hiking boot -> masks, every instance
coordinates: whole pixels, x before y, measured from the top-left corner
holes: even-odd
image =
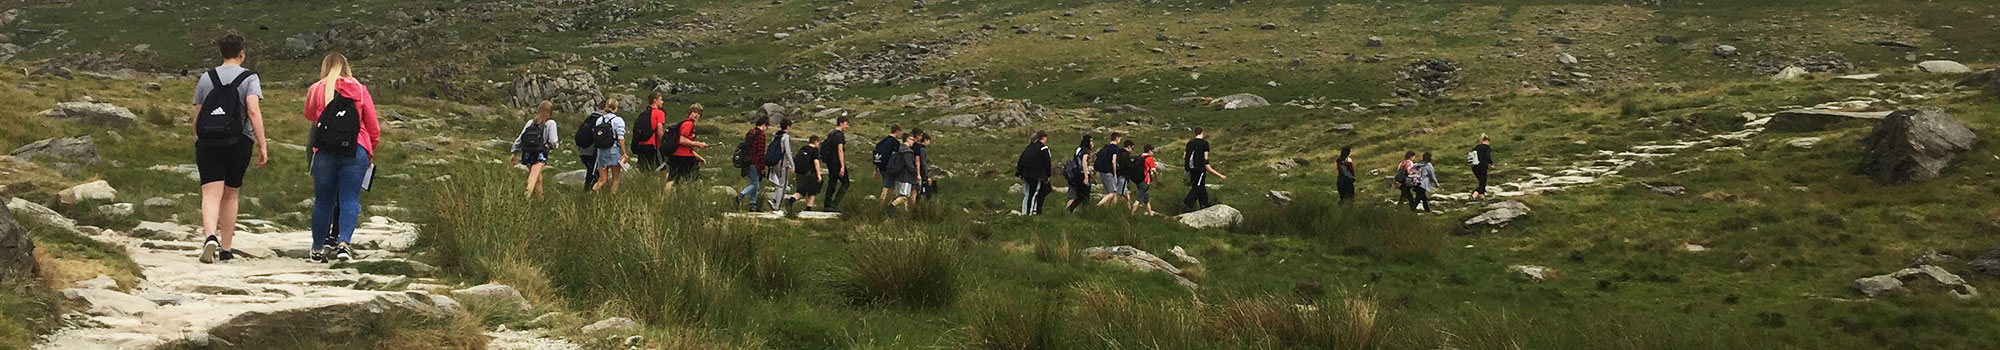
[[[796,204],[796,199],[791,198],[787,198],[782,201],[782,205],[779,210],[782,213],[780,214],[793,212],[792,209],[794,204]]]
[[[310,253],[308,259],[310,262],[319,263],[327,263],[328,261],[326,254],[321,250],[315,250]]]
[[[732,203],[731,211],[737,211],[741,209],[741,204],[743,197],[740,195],[735,197]]]
[[[333,250],[332,259],[342,261],[350,261],[354,259],[354,255],[348,246],[344,245],[334,247]]]
[[[216,236],[210,235],[205,239],[199,259],[200,262],[205,263],[215,263],[217,260],[217,253],[220,248],[219,240]]]
[[[234,252],[231,250],[222,250],[218,252],[219,257],[218,258],[220,263],[226,263],[233,262],[235,259]]]

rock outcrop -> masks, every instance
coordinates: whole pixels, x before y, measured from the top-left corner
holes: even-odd
[[[1827,130],[1839,124],[1848,123],[1859,125],[1864,122],[1881,120],[1888,116],[1890,112],[1848,112],[1818,109],[1794,109],[1780,112],[1772,116],[1770,121],[1765,125],[1768,130],[1784,132],[1813,132]]]
[[[1083,250],[1084,256],[1094,260],[1115,262],[1142,271],[1157,271],[1173,276],[1177,283],[1190,289],[1198,289],[1199,285],[1185,277],[1182,270],[1150,253],[1130,246],[1115,246],[1113,247],[1091,247]]]
[[[35,247],[33,242],[27,235],[27,230],[18,224],[11,210],[0,208],[0,275],[9,274],[17,274],[17,276],[36,276],[39,272],[39,265],[33,254]]]
[[[556,74],[526,74],[515,79],[510,85],[508,102],[512,106],[520,108],[531,108],[543,101],[551,101],[558,112],[578,112],[596,109],[605,98],[594,78],[589,72],[581,69],[570,69]]]
[[[1231,206],[1219,204],[1204,209],[1176,216],[1176,220],[1185,225],[1199,229],[1206,228],[1224,228],[1236,225],[1243,221],[1243,216],[1241,212]]]
[[[1222,110],[1249,109],[1269,106],[1271,104],[1264,98],[1257,95],[1246,93],[1241,93],[1237,94],[1216,98],[1207,104]]]
[[[10,154],[19,160],[29,162],[45,161],[52,162],[72,162],[84,164],[94,164],[102,160],[90,136],[86,135],[68,138],[54,138],[37,141],[14,149]]]
[[[72,187],[61,191],[57,194],[60,201],[66,205],[75,204],[87,200],[111,200],[116,198],[117,190],[109,185],[107,181],[100,180],[78,185]]]
[[[1971,150],[1979,140],[1972,130],[1940,109],[1924,108],[1898,111],[1879,122],[1869,136],[1863,139],[1866,149],[1859,171],[1883,184],[1895,185],[1919,183],[1938,177],[1943,169],[1961,153]]]
[[[1490,204],[1486,207],[1487,211],[1465,221],[1463,225],[1470,226],[1481,225],[1504,226],[1514,220],[1528,215],[1530,210],[1524,203],[1517,201],[1506,201]]]
[[[1946,60],[1934,60],[1921,62],[1916,65],[1917,69],[1924,72],[1935,73],[1972,73],[1970,68],[1958,62]]]
[[[1966,283],[1963,278],[1934,265],[1923,265],[1887,274],[1856,279],[1851,287],[1863,295],[1871,298],[1905,291],[1913,288],[1922,289],[1940,289],[1960,299],[1970,299],[1978,296],[1978,289]]]
[[[138,118],[128,109],[107,103],[93,102],[66,102],[57,104],[54,108],[42,111],[41,115],[48,118],[70,120],[97,126],[117,128],[127,127],[137,123]]]

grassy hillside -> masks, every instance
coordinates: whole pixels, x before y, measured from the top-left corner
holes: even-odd
[[[83,0],[64,3],[20,3],[22,22],[0,24],[25,51],[1,69],[0,112],[0,150],[51,137],[92,134],[108,160],[71,176],[40,169],[6,182],[2,195],[48,202],[57,190],[92,179],[109,179],[125,202],[194,192],[183,176],[147,167],[190,163],[185,116],[192,83],[178,71],[209,66],[206,38],[231,29],[253,37],[251,67],[266,73],[266,115],[277,142],[297,144],[305,135],[299,97],[323,49],[345,51],[394,117],[378,162],[390,176],[364,202],[400,206],[425,223],[427,257],[464,283],[499,282],[522,288],[541,310],[642,319],[652,346],[695,348],[1637,348],[1992,348],[2000,306],[1991,295],[1963,301],[1930,292],[1866,299],[1848,288],[1854,279],[1895,271],[1932,250],[1967,260],[1994,244],[1996,151],[1987,140],[1924,185],[1886,187],[1858,174],[1865,124],[1809,133],[1770,132],[1643,161],[1590,185],[1520,198],[1534,213],[1501,229],[1461,227],[1476,205],[1445,200],[1440,213],[1412,214],[1393,208],[1394,191],[1365,180],[1357,204],[1332,204],[1335,156],[1351,144],[1362,172],[1388,171],[1404,150],[1436,152],[1445,193],[1467,192],[1473,179],[1456,158],[1482,134],[1491,135],[1500,158],[1495,183],[1524,181],[1645,145],[1704,139],[1745,129],[1743,116],[1861,98],[1883,99],[1876,108],[1940,106],[1987,138],[2000,124],[2000,102],[1955,84],[1961,75],[1917,73],[1905,57],[1953,59],[1984,69],[2000,61],[2000,5],[1982,1],[1530,1],[1027,1],[887,2],[655,1],[355,2],[320,8],[273,2],[141,5]],[[857,178],[846,220],[775,222],[727,218],[728,199],[708,187],[742,185],[730,170],[711,165],[693,185],[661,195],[656,177],[636,176],[614,197],[553,184],[548,200],[523,200],[503,143],[527,115],[504,102],[514,78],[555,68],[587,69],[607,94],[644,95],[636,81],[653,77],[708,86],[711,92],[677,95],[670,111],[692,101],[711,106],[708,159],[726,159],[745,111],[771,101],[809,113],[839,107],[856,118],[857,144],[879,138],[893,122],[934,132],[945,192],[935,204],[885,212],[872,205],[879,181]],[[1229,175],[1215,196],[1247,213],[1248,222],[1229,229],[1194,230],[1162,218],[1103,208],[1035,217],[1008,216],[1021,198],[1008,192],[1013,157],[1033,130],[1052,131],[1052,148],[1065,153],[1080,135],[1123,132],[1175,159],[1193,126],[1209,129],[1218,169]],[[964,110],[895,100],[969,72],[984,94],[1063,110],[1018,128],[958,129],[926,123]],[[301,152],[276,144],[272,166],[251,172],[246,213],[302,227],[309,188]],[[1203,262],[1181,265],[1201,289],[1081,256],[1083,247],[1130,245],[1162,256],[1179,246]],[[159,121],[113,131],[42,119],[35,112],[86,95]],[[167,76],[61,78],[32,74],[40,65],[88,52],[128,52],[141,43],[152,53],[118,61],[126,67]],[[1411,61],[1448,59],[1461,68],[1446,96],[1392,108]],[[1230,112],[1170,102],[1191,92],[1203,97],[1254,92],[1274,106]],[[1173,213],[1185,191],[1175,167],[1153,191],[1157,210]],[[297,55],[285,48],[288,37],[338,29],[342,39]],[[183,200],[177,207],[140,208],[136,219],[191,221],[196,207]],[[1942,264],[1991,294],[2000,284],[1958,263]],[[1545,265],[1555,276],[1535,283],[1507,271],[1510,265]],[[1812,66],[1808,79],[1772,80],[1768,68]],[[798,119],[800,132],[825,134],[834,115]],[[823,80],[827,74],[873,76],[916,77],[892,82]],[[558,150],[550,173],[579,169],[571,150]],[[1291,190],[1296,201],[1283,207],[1262,200],[1266,190]],[[1686,196],[1661,196],[1643,184],[1684,186]],[[487,321],[520,326],[537,315],[501,315]],[[1148,112],[1100,113],[1097,108],[1128,103]],[[1284,105],[1366,106],[1366,113]],[[1303,165],[1284,172],[1266,166],[1285,158]],[[1717,57],[1716,45],[1737,46],[1742,56]],[[1831,78],[1858,73],[1884,73],[1871,81]],[[1822,139],[1808,149],[1787,144],[1804,136]],[[561,128],[572,128],[578,113],[564,111]],[[438,151],[416,151],[403,141],[421,141]],[[1907,53],[1877,41],[1914,45]]]

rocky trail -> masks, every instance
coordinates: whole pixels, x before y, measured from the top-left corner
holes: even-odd
[[[83,281],[60,293],[89,307],[66,318],[72,327],[46,337],[36,349],[148,349],[172,344],[242,346],[298,334],[302,327],[333,338],[362,332],[371,317],[388,315],[440,319],[464,313],[460,300],[485,303],[493,299],[520,299],[518,292],[503,286],[452,290],[429,277],[438,269],[403,257],[418,236],[416,225],[380,216],[365,218],[353,236],[356,260],[328,265],[304,260],[312,239],[307,231],[284,228],[263,220],[241,220],[233,242],[239,258],[229,263],[205,264],[198,261],[201,246],[198,227],[149,222],[125,231],[79,226],[33,203],[16,200],[8,205],[22,220],[37,218],[63,229],[76,229],[88,237],[124,248],[134,262],[143,269],[143,279],[123,290],[109,276]],[[538,331],[510,331],[502,329],[489,332],[493,349],[576,349],[577,345],[547,337]]]

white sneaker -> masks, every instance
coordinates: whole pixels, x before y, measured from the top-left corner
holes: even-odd
[[[220,248],[218,237],[214,236],[208,236],[205,240],[199,259],[200,262],[210,264],[215,263],[217,260],[218,251]]]

